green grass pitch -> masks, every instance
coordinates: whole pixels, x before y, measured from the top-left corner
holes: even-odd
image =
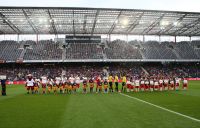
[[[200,128],[200,122],[192,120],[176,114],[169,112],[122,95],[118,93],[108,94],[82,94],[82,93],[66,95],[62,94],[55,95],[51,94],[47,95],[27,94],[24,86],[17,85],[7,86],[7,96],[0,96],[0,128],[69,128],[138,128]],[[185,91],[150,92],[126,93],[126,94],[168,109],[200,120],[200,81],[189,81],[189,90]]]

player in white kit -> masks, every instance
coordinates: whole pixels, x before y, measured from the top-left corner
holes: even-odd
[[[159,90],[159,84],[158,80],[155,80],[154,85],[154,90],[157,91]]]
[[[162,91],[163,91],[163,81],[162,77],[159,81],[159,90]]]
[[[145,83],[144,79],[141,79],[140,84],[140,90],[143,91],[145,90]]]
[[[180,82],[179,78],[176,78],[175,81],[175,90],[179,90]]]
[[[164,81],[164,90],[168,90],[169,79],[165,78]]]
[[[74,79],[73,75],[72,74],[69,78],[69,82],[71,86],[74,93],[76,92],[75,77]]]
[[[29,94],[30,89],[33,95],[34,91],[34,79],[33,79],[31,74],[30,74],[26,76],[29,78],[27,78],[26,83],[27,90],[27,94]]]
[[[46,76],[42,76],[41,79],[42,91],[43,94],[47,93],[46,92],[47,81],[47,77]]]
[[[150,90],[151,92],[154,91],[154,82],[152,78],[150,80]]]
[[[138,92],[139,92],[140,88],[139,90],[140,86],[140,81],[141,80],[137,79],[135,81],[135,91]]]
[[[188,88],[188,80],[184,78],[183,81],[183,90],[187,90]]]

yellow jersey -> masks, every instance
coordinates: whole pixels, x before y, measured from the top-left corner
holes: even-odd
[[[112,76],[109,76],[108,80],[109,78],[109,82],[112,82],[113,78]]]
[[[114,82],[118,82],[119,78],[118,80],[118,76],[115,76],[114,81]]]
[[[126,82],[126,77],[124,75],[122,78],[122,82]]]

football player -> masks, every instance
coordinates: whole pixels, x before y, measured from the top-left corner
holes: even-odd
[[[31,74],[27,75],[26,85],[27,89],[27,94],[31,93],[29,91],[31,90],[32,94],[34,94],[34,79],[33,79]]]

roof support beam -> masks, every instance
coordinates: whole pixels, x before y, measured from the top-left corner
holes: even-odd
[[[73,11],[73,34],[75,37],[75,27],[74,14],[74,9]]]
[[[197,34],[199,34],[200,33],[200,27],[197,27],[193,33],[190,34],[193,35],[197,36]],[[198,36],[199,36],[199,35]]]
[[[148,34],[154,27],[158,25],[163,18],[164,16],[164,14],[162,14],[159,18],[148,27],[146,29],[145,28],[141,34],[142,35]]]
[[[5,17],[5,15],[3,15],[0,11],[0,16],[4,21],[16,34],[20,34],[21,32],[17,26],[16,26]]]
[[[84,20],[83,27],[84,35],[86,32],[86,27],[87,19],[87,15],[84,15]]]
[[[185,28],[189,28],[191,25],[191,23],[190,23],[183,25],[183,26],[172,33],[173,35],[177,35],[177,32],[179,32],[183,29]],[[200,21],[200,18],[199,18],[192,23],[195,24],[195,23]]]
[[[117,17],[113,23],[108,33],[108,35],[111,34],[112,34],[112,33],[115,28],[117,23],[115,22],[120,19],[118,18],[121,16],[122,12],[123,11],[120,11]]]
[[[196,27],[197,24],[199,24],[200,22],[196,22],[193,24],[190,25],[192,26],[188,26],[187,29],[184,30],[180,32],[178,32],[179,35],[195,27]],[[196,30],[200,29],[199,28],[200,27],[197,27],[198,29],[194,29]]]
[[[54,20],[53,20],[50,12],[49,9],[47,10],[50,20],[51,26],[53,30],[55,35],[57,34],[57,32],[54,22]]]
[[[162,33],[166,33],[170,31],[174,26],[174,23],[172,23],[168,25],[164,30],[160,30],[157,34],[157,35],[161,35]],[[188,14],[184,14],[183,16],[179,18],[176,22],[178,23],[182,21],[187,15]]]
[[[27,14],[23,8],[22,10],[24,15],[29,24],[33,30],[35,34],[38,34],[38,30],[34,27],[33,22],[32,22]]]
[[[132,31],[133,31],[136,26],[140,24],[139,23],[144,13],[145,12],[142,12],[133,24],[128,28],[127,32],[128,34]]]
[[[94,30],[96,25],[98,14],[99,16],[99,10],[97,10],[94,21],[92,29],[91,36],[93,36]]]

